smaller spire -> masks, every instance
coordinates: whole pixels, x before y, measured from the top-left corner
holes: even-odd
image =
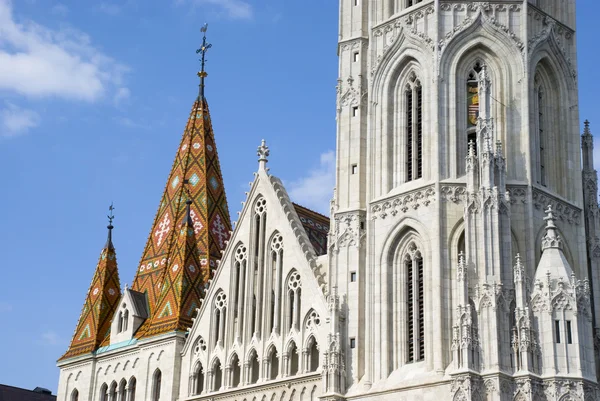
[[[208,75],[205,70],[205,65],[206,61],[205,56],[207,52],[212,46],[212,44],[207,43],[206,34],[208,26],[206,22],[201,29],[201,31],[203,34],[203,40],[202,44],[200,48],[196,50],[196,54],[201,53],[201,71],[197,73],[198,77],[200,78],[199,93],[198,99],[203,101],[204,95],[205,79]]]
[[[590,124],[589,120],[586,119],[584,123],[584,135],[589,136],[591,136]]]
[[[544,250],[550,248],[557,248],[562,249],[562,240],[557,232],[557,228],[555,224],[555,218],[552,210],[552,206],[550,204],[545,212],[546,212],[547,216],[543,219],[547,222],[546,229],[546,233],[542,241],[542,249]]]
[[[114,215],[113,212],[115,209],[113,205],[113,202],[109,207],[109,214],[107,217],[109,221],[109,225],[107,226],[108,230],[108,234],[107,241],[105,247],[107,249],[114,250],[114,247],[112,241],[112,229],[114,228],[112,223],[114,219]]]
[[[266,168],[266,164],[268,161],[267,157],[270,155],[270,152],[265,140],[263,139],[260,146],[258,147],[257,152],[259,164],[259,170],[263,170]]]

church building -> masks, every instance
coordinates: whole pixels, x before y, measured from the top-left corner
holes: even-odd
[[[269,148],[264,140],[258,148],[257,170],[237,221],[231,223],[217,151],[218,133],[214,133],[204,89],[204,56],[209,47],[204,36],[199,96],[195,100],[132,284],[119,275],[111,224],[68,351],[59,358],[58,401],[363,401],[587,401],[600,400],[600,212],[590,123],[579,136],[575,0],[340,0],[337,99],[336,184],[327,217],[292,202],[276,172],[268,169]]]

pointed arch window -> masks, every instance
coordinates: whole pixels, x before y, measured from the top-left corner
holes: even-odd
[[[234,388],[238,387],[240,383],[241,375],[240,362],[238,357],[235,353],[231,359],[230,366],[230,378],[229,387]]]
[[[213,379],[212,391],[218,391],[221,389],[222,385],[222,380],[223,376],[222,367],[219,359],[218,358],[214,361],[213,366],[213,375],[212,379]]]
[[[424,318],[424,273],[423,258],[420,251],[414,243],[410,243],[404,259],[406,298],[406,335],[407,343],[406,354],[407,362],[415,362],[424,360],[425,356],[425,348],[424,339],[425,335]]]
[[[100,401],[109,401],[108,392],[108,385],[105,383],[104,382],[100,389]]]
[[[545,129],[545,122],[546,118],[545,111],[545,90],[538,75],[536,76],[535,81],[534,107],[536,131],[538,143],[538,150],[537,183],[546,187],[547,176],[546,165],[546,143],[547,141]]]
[[[158,368],[153,375],[152,390],[152,401],[159,401],[160,399],[161,388],[162,380],[162,372]]]
[[[79,394],[77,389],[74,389],[71,395],[71,401],[79,401]]]
[[[299,331],[299,327],[301,308],[301,278],[299,273],[295,270],[288,276],[287,289],[287,298],[288,308],[287,313],[288,331],[294,329]]]
[[[471,70],[468,75],[466,87],[467,97],[467,111],[466,109],[467,117],[467,147],[470,142],[473,142],[475,151],[477,151],[477,123],[479,116],[480,109],[479,107],[480,103],[479,92],[479,75],[482,70],[482,63],[478,60]]]
[[[204,382],[205,380],[204,369],[201,363],[199,361],[195,367],[193,375],[192,384],[192,395],[201,395],[204,390]]]
[[[126,393],[127,383],[125,379],[122,379],[119,385],[118,396],[118,401],[126,401]]]
[[[415,73],[411,72],[408,82],[405,89],[406,131],[406,182],[422,178],[423,172],[423,93],[421,84]]]
[[[269,367],[268,378],[270,380],[275,380],[279,374],[279,357],[278,357],[276,348],[274,346],[269,350],[268,357],[268,363]]]
[[[118,395],[117,385],[116,381],[113,381],[110,388],[109,396],[109,400],[112,401],[117,401],[117,393]]]
[[[235,336],[232,340],[240,339],[243,331],[245,297],[246,293],[245,288],[245,282],[247,263],[247,248],[242,244],[238,246],[235,252],[235,261],[234,265],[235,271],[234,283],[235,283],[232,296],[233,301],[233,307],[235,330]]]
[[[221,291],[215,296],[214,307],[214,324],[213,328],[214,346],[223,345],[223,343],[225,332],[226,317],[227,299],[225,292]]]
[[[133,377],[129,380],[128,391],[128,400],[126,401],[135,401],[135,398],[137,381],[135,377]]]
[[[260,369],[258,360],[258,356],[255,350],[252,350],[250,354],[250,358],[249,359],[247,376],[248,384],[253,384],[257,383],[259,376],[259,369]]]

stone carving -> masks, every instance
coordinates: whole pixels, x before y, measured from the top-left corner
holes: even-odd
[[[389,199],[372,204],[371,209],[371,216],[373,220],[379,218],[384,219],[389,215],[394,217],[399,213],[406,213],[411,209],[415,210],[423,206],[428,206],[431,202],[435,200],[435,189],[433,185],[404,194],[393,197]]]
[[[440,190],[441,198],[442,201],[445,202],[449,201],[457,204],[464,203],[466,196],[466,186],[462,185],[454,185],[450,186],[442,186]]]
[[[341,79],[338,79],[338,84],[336,88],[337,98],[337,110],[340,111],[342,107],[351,106],[358,106],[366,102],[367,96],[366,85],[363,84],[364,78],[359,74],[357,86],[355,83],[355,79],[351,76],[346,79],[347,88],[345,88]]]
[[[348,212],[335,215],[335,223],[334,229],[330,233],[330,249],[338,250],[341,248],[352,246],[357,247],[364,245],[365,231],[365,213],[361,211],[356,211],[354,212]]]
[[[539,210],[544,210],[549,204],[552,208],[554,217],[561,221],[576,225],[580,225],[581,215],[581,209],[580,209],[565,202],[534,187],[532,200],[534,207]]]

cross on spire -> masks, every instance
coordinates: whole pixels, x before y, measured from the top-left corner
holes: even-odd
[[[114,249],[114,247],[112,243],[112,229],[114,228],[112,223],[114,219],[114,215],[113,212],[115,209],[113,205],[113,202],[109,207],[109,215],[107,215],[107,217],[109,221],[109,225],[107,226],[108,230],[108,236],[106,244],[105,248],[109,249]]]
[[[206,34],[208,25],[206,22],[201,29],[201,31],[203,34],[203,39],[202,44],[200,48],[196,50],[196,54],[201,54],[201,71],[196,74],[200,77],[200,84],[199,99],[204,99],[204,85],[205,87],[204,81],[206,76],[208,75],[205,70],[205,65],[206,61],[205,57],[207,52],[212,46],[212,44],[207,43]]]

